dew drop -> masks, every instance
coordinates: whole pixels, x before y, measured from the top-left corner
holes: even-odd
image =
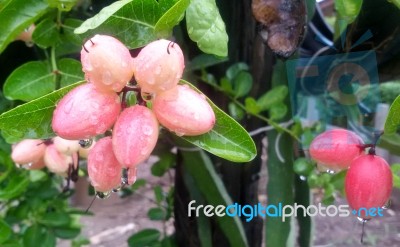
[[[100,199],[105,199],[109,197],[110,197],[111,193],[112,192],[108,191],[106,192],[96,192],[96,197]]]
[[[141,92],[141,96],[144,101],[151,101],[152,99],[152,94],[150,93],[145,92]]]
[[[306,177],[302,175],[300,175],[300,180],[305,181],[306,181]]]
[[[109,71],[107,71],[103,74],[102,79],[103,84],[107,85],[111,85],[113,83],[112,76],[111,72]]]
[[[118,187],[112,189],[112,192],[116,193],[117,192],[121,190],[122,186],[118,186]]]
[[[335,174],[335,171],[333,170],[327,169],[326,172],[330,174]]]
[[[391,207],[392,203],[393,202],[389,199],[382,207],[382,209],[387,209]]]
[[[152,127],[148,125],[144,125],[142,128],[143,134],[149,136],[153,133],[153,131]]]
[[[73,107],[74,103],[73,99],[71,98],[65,103],[67,104],[65,104],[63,109],[66,114],[69,114],[71,111]]]
[[[129,170],[127,168],[123,168],[122,171],[121,183],[124,185],[128,185],[128,176]]]
[[[93,139],[85,139],[83,140],[79,140],[79,145],[83,148],[87,148],[91,147],[91,146],[93,143]]]

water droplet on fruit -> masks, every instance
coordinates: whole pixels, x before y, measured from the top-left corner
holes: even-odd
[[[117,192],[121,190],[122,186],[118,186],[118,187],[112,189],[112,192],[116,193]]]
[[[333,170],[327,169],[326,172],[330,174],[335,174],[335,171]]]
[[[149,136],[153,133],[153,131],[152,127],[148,125],[144,125],[142,128],[143,134]]]
[[[305,176],[301,175],[300,176],[299,178],[301,179],[299,180],[306,181],[307,178]]]
[[[67,104],[65,104],[63,109],[66,114],[69,114],[71,111],[73,107],[74,103],[73,99],[71,98],[65,103]]]
[[[109,197],[110,197],[111,193],[112,192],[108,191],[106,192],[96,192],[96,197],[100,199],[105,199]]]
[[[85,139],[83,140],[79,140],[79,145],[83,148],[89,148],[93,143],[93,139]]]
[[[105,85],[111,85],[113,83],[112,76],[111,72],[110,71],[106,71],[103,75],[102,80]]]
[[[151,101],[152,99],[152,94],[150,93],[145,92],[141,92],[141,96],[144,101]]]
[[[382,207],[382,209],[387,209],[391,207],[392,203],[393,202],[389,199]]]

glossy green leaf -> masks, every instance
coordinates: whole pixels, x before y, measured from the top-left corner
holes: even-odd
[[[240,71],[234,79],[233,82],[233,88],[235,97],[237,98],[245,96],[249,93],[251,89],[253,84],[253,80],[252,75],[248,72],[244,71]]]
[[[7,78],[3,88],[4,95],[9,99],[13,100],[17,100],[30,101],[51,92],[55,89],[54,74],[50,70],[49,66],[44,62],[35,61],[26,63],[14,70],[8,78]]]
[[[130,48],[135,48],[143,46],[152,41],[162,37],[167,37],[171,34],[173,25],[177,24],[184,12],[187,4],[187,0],[164,0],[158,2],[154,0],[122,0],[114,3],[102,9],[98,14],[82,23],[83,24],[74,31],[79,35],[85,33],[86,38],[97,33],[111,33]]]
[[[53,92],[49,94],[19,106],[0,115],[0,128],[4,137],[5,137],[7,142],[16,142],[22,139],[30,138],[37,139],[48,138],[54,136],[54,133],[51,127],[51,123],[53,112],[58,101],[60,99],[73,88],[83,83],[84,82],[79,82]]]
[[[164,220],[166,218],[166,214],[165,210],[159,207],[155,207],[157,208],[152,208],[147,212],[147,216],[148,216],[150,220],[159,221]]]
[[[307,176],[313,171],[315,166],[314,166],[310,160],[302,157],[297,159],[296,159],[293,165],[294,172],[299,175],[306,176]]]
[[[146,247],[151,246],[158,241],[161,235],[161,233],[156,229],[145,229],[138,232],[133,235],[128,239],[128,243],[130,247]]]
[[[70,11],[75,4],[76,4],[78,0],[47,0],[47,1],[51,7],[57,8],[61,11]]]
[[[400,164],[392,164],[391,167],[391,169],[393,177],[393,186],[396,188],[400,189]]]
[[[197,56],[187,64],[186,63],[185,70],[186,72],[191,71],[198,70],[202,69],[228,61],[227,57],[223,57],[223,58],[215,56],[215,55],[208,54],[204,54],[204,53]]]
[[[340,20],[344,20],[349,24],[355,20],[359,13],[360,12],[363,1],[364,0],[335,0],[335,8],[338,14],[338,19]]]
[[[32,35],[32,38],[35,44],[44,49],[54,45],[58,41],[59,35],[59,31],[58,31],[56,23],[50,19],[45,19],[37,25]]]
[[[17,174],[13,173],[15,174],[10,175],[9,180],[8,180],[6,185],[5,186],[0,188],[0,200],[8,200],[19,196],[26,191],[27,188],[30,182],[28,177],[26,177],[26,174]]]
[[[241,108],[236,104],[232,102],[230,102],[228,106],[229,114],[231,116],[236,120],[239,121],[243,119],[245,115],[245,113],[242,108]]]
[[[243,71],[247,71],[249,70],[249,66],[245,63],[240,62],[232,65],[227,69],[226,73],[226,77],[230,80],[234,80],[234,79],[239,73]]]
[[[228,55],[228,37],[223,20],[222,19],[217,6],[214,0],[192,0],[186,12],[186,22],[189,38],[197,43],[198,47],[205,53],[214,54],[218,56],[224,57]]]
[[[256,148],[254,142],[245,129],[231,117],[221,110],[207,98],[207,99],[215,114],[216,118],[216,122],[214,128],[210,131],[204,134],[197,136],[183,136],[182,138],[191,143],[217,156],[235,162],[247,162],[252,160],[257,154]],[[199,91],[188,82],[181,80],[181,82],[189,85],[195,90]]]
[[[55,247],[56,245],[56,239],[54,233],[53,233],[48,229],[38,225],[33,225],[26,229],[26,230],[23,237],[23,243],[24,247]]]
[[[276,121],[276,120],[280,120],[285,117],[286,113],[287,115],[288,110],[287,106],[283,103],[273,104],[272,106],[269,110],[270,119]]]
[[[38,219],[38,223],[39,222],[42,224],[50,227],[65,226],[69,224],[71,220],[70,216],[66,213],[60,212],[49,212],[45,214],[42,217]]]
[[[0,53],[5,49],[7,45],[17,37],[24,29],[29,27],[32,23],[42,16],[46,12],[48,5],[45,0],[8,0],[0,9]]]
[[[398,96],[394,101],[390,107],[387,118],[386,119],[384,127],[384,131],[385,135],[395,134],[400,124],[400,96]]]
[[[253,114],[258,114],[260,112],[260,108],[255,99],[251,97],[247,97],[245,100],[245,105],[246,111],[247,111]]]
[[[155,199],[157,203],[161,203],[162,202],[164,198],[164,194],[162,189],[161,186],[158,185],[153,188],[153,189],[155,197]]]
[[[223,205],[227,206],[232,204],[232,201],[221,179],[218,175],[209,157],[203,151],[193,152],[183,152],[182,150],[183,162],[186,171],[193,177],[198,189],[199,189],[209,205],[213,205],[215,207],[219,205]],[[215,217],[215,218],[228,240],[231,247],[244,247],[248,246],[246,236],[241,222],[238,217],[226,217]]]
[[[73,239],[77,237],[80,233],[81,232],[80,228],[66,227],[58,227],[54,228],[54,230],[55,235],[59,238],[66,239]]]
[[[10,226],[4,221],[1,218],[0,220],[0,244],[4,243],[6,241],[10,238],[12,234],[12,230]]]
[[[66,39],[67,41],[80,46],[83,44],[83,40],[81,36],[77,34],[74,33],[74,30],[81,25],[82,25],[83,21],[78,19],[67,18],[62,24],[63,31],[63,34],[62,39]]]
[[[275,87],[261,96],[257,101],[257,105],[260,107],[261,111],[267,110],[275,104],[283,102],[286,97],[288,93],[288,87],[284,85],[280,85],[280,86]]]
[[[399,8],[400,8],[400,0],[391,0],[388,2],[391,2]]]
[[[77,60],[69,58],[64,58],[60,60],[59,59],[58,64],[59,74],[61,75],[61,79],[60,84],[61,87],[65,87],[70,85],[78,81],[80,81],[84,80],[84,74],[82,70],[82,64]]]

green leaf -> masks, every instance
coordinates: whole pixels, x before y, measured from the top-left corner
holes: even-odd
[[[393,3],[395,5],[399,8],[400,8],[400,0],[390,0],[389,2]]]
[[[47,173],[41,170],[30,170],[29,173],[29,178],[31,182],[35,182],[43,180],[47,177]]]
[[[182,151],[183,163],[185,169],[193,178],[198,188],[206,200],[208,204],[212,205],[215,207],[219,205],[223,205],[227,206],[232,204],[232,201],[221,179],[216,172],[211,160],[203,151],[195,152],[186,152]],[[244,247],[248,246],[246,236],[240,219],[237,217],[216,217],[215,219],[224,233],[232,247]]]
[[[364,0],[335,0],[335,8],[338,14],[338,18],[339,20],[343,19],[344,20],[349,24],[353,22],[356,18],[360,12],[363,1]]]
[[[249,72],[243,71],[242,71],[234,78],[233,83],[233,88],[235,97],[237,98],[245,96],[249,93],[251,89],[253,84],[253,80],[252,76]]]
[[[80,62],[74,59],[68,58],[64,58],[58,61],[59,74],[61,75],[60,87],[65,87],[70,85],[78,81],[80,81],[84,80],[84,74],[82,70],[82,66]]]
[[[400,96],[398,96],[394,101],[390,107],[387,118],[386,119],[384,127],[384,131],[385,135],[395,134],[400,124]]]
[[[37,25],[32,35],[32,38],[35,44],[44,49],[54,45],[58,41],[59,35],[59,34],[56,23],[53,20],[49,19],[45,19]]]
[[[74,30],[81,25],[82,25],[83,21],[78,19],[77,19],[67,18],[69,19],[65,19],[64,24],[63,22],[62,27],[64,32],[62,37],[64,40],[64,38],[69,42],[74,44],[80,46],[83,44],[83,38],[78,35],[74,33]]]
[[[286,97],[288,93],[288,89],[286,85],[282,85],[275,87],[266,93],[261,96],[257,101],[257,104],[261,110],[262,111],[270,109],[273,105],[279,103],[283,102]]]
[[[54,234],[48,229],[38,225],[33,225],[28,228],[25,232],[23,237],[23,241],[24,247],[55,247],[56,245],[56,239]]]
[[[172,32],[172,25],[176,25],[179,21],[183,14],[188,0],[164,0],[158,2],[154,0],[122,0],[114,3],[104,8],[95,16],[87,20],[79,27],[74,32],[78,34],[83,34],[87,37],[91,36],[97,33],[110,33],[121,41],[130,48],[134,48],[141,47],[160,37],[168,37]]]
[[[159,156],[159,160],[152,165],[151,169],[152,175],[159,177],[162,177],[175,163],[175,155],[169,152],[164,152]]]
[[[226,76],[229,80],[233,81],[234,79],[239,73],[243,71],[247,71],[249,70],[249,66],[245,63],[240,62],[232,65],[228,68],[226,72]]]
[[[9,99],[13,100],[17,100],[30,101],[51,92],[55,89],[54,74],[50,70],[49,66],[44,62],[35,61],[26,63],[14,70],[11,74],[6,80],[3,88],[5,96]]]
[[[166,214],[165,210],[159,207],[155,207],[157,208],[151,208],[147,213],[148,216],[150,220],[159,221],[164,220],[166,218]]]
[[[0,200],[9,200],[18,196],[25,192],[29,184],[30,183],[29,178],[26,177],[26,174],[10,174],[8,182],[5,187],[1,187],[0,192]]]
[[[24,29],[29,27],[35,21],[46,12],[48,6],[45,0],[10,0],[0,7],[0,48],[0,53],[5,49],[7,45],[17,37]]]
[[[236,103],[230,102],[228,106],[229,113],[235,120],[239,121],[243,119],[245,115],[245,113],[242,108],[238,107]]]
[[[245,100],[245,105],[246,111],[247,111],[254,114],[258,114],[260,112],[260,108],[257,103],[255,99],[251,97],[247,97]]]
[[[12,234],[12,230],[11,228],[4,220],[0,219],[0,244],[4,243],[6,241],[10,238]]]
[[[167,10],[161,17],[157,22],[155,26],[155,32],[157,33],[161,33],[166,31],[168,32],[172,30],[183,18],[186,10],[189,5],[190,1],[191,0],[178,0],[174,5],[169,8],[169,1],[165,0],[160,0],[159,2],[161,10],[163,11],[164,7],[165,6]]]
[[[225,27],[225,25],[221,17],[217,6],[214,0],[192,0],[186,12],[186,22],[189,38],[197,43],[198,47],[205,53],[214,54],[218,56],[225,57],[228,55],[228,36]]]
[[[161,203],[163,201],[164,197],[163,191],[161,187],[161,186],[158,185],[154,187],[153,192],[154,190],[155,199],[157,203]]]
[[[42,224],[50,227],[65,226],[69,224],[71,220],[70,216],[66,213],[60,212],[47,212],[47,213],[42,216],[42,217],[38,219],[38,223],[39,222]]]
[[[128,243],[130,247],[146,247],[151,246],[155,243],[159,241],[161,234],[157,229],[145,229],[143,230],[138,232],[133,235],[128,239]]]
[[[287,106],[283,103],[279,103],[272,105],[269,110],[270,119],[273,120],[280,120],[285,117],[286,113],[287,115],[288,110]]]
[[[393,186],[396,188],[400,188],[400,164],[392,164],[391,167],[393,178]]]
[[[80,228],[66,227],[58,227],[53,229],[55,234],[58,238],[67,239],[73,239],[77,237],[80,233]]]
[[[29,138],[34,139],[43,139],[51,137],[55,135],[51,127],[51,124],[53,112],[58,101],[60,99],[73,88],[83,83],[84,82],[78,82],[76,83],[58,90],[25,104],[18,106],[15,108],[0,115],[0,129],[2,130],[7,142],[16,142],[20,140]]]
[[[198,70],[202,69],[215,65],[229,61],[227,57],[222,58],[214,55],[206,54],[202,53],[194,58],[185,66],[185,72]]]
[[[293,165],[294,172],[299,175],[307,176],[314,170],[314,166],[311,161],[305,158],[299,158],[297,159],[296,159]]]
[[[254,142],[245,129],[231,117],[217,107],[212,101],[207,98],[207,100],[211,106],[216,116],[216,122],[214,128],[210,131],[204,134],[197,136],[183,136],[182,138],[191,143],[217,156],[235,162],[247,162],[253,160],[257,153]],[[181,82],[187,84],[200,93],[200,91],[188,82],[181,80]]]
[[[77,0],[47,0],[47,1],[51,7],[57,8],[61,11],[70,11],[72,8],[77,2]]]

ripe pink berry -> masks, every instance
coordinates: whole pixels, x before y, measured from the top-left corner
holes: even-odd
[[[184,59],[182,51],[177,43],[162,39],[150,43],[144,47],[133,61],[134,77],[144,93],[156,93],[171,89],[177,85],[182,76],[184,68]]]
[[[178,85],[178,86],[170,90],[163,92],[156,96],[153,102],[153,110],[157,118],[161,125],[181,136],[183,135],[192,136],[203,134],[211,130],[215,123],[215,115],[211,107],[203,95],[200,94],[187,86]]]
[[[120,92],[127,83],[129,82],[133,75],[132,62],[132,58],[128,49],[125,45],[118,40],[110,36],[104,35],[96,35],[85,43],[81,51],[81,61],[86,80],[94,84],[97,90],[104,92]]]
[[[20,142],[14,146],[11,155],[12,160],[16,163],[22,165],[26,165],[31,164],[31,166],[42,158],[44,154],[46,149],[46,145],[43,140],[37,139],[25,139]]]
[[[53,138],[53,142],[56,148],[59,152],[64,154],[66,155],[70,155],[73,153],[79,152],[78,151],[80,147],[79,142],[78,140],[67,140],[57,136]]]
[[[153,112],[145,106],[135,105],[124,110],[118,118],[113,129],[113,135],[112,139],[113,143],[113,149],[116,157],[124,168],[130,168],[144,161],[149,157],[157,142],[159,131],[159,126],[156,118]]]
[[[351,131],[343,129],[333,129],[324,132],[317,136],[312,142],[309,149],[311,157],[316,161],[327,168],[336,171],[344,169],[347,169],[353,160],[355,158],[359,156],[363,153],[363,141],[358,135]]]
[[[44,157],[41,157],[38,161],[28,164],[28,166],[25,166],[26,169],[31,170],[36,170],[44,168],[46,166],[44,161]]]
[[[115,122],[121,110],[120,99],[116,93],[101,93],[94,89],[93,84],[87,83],[75,88],[62,98],[58,104],[54,112],[52,122],[52,128],[57,135],[65,139],[74,140],[86,139],[95,136],[99,134],[103,134],[106,130],[110,129]]]
[[[44,156],[44,161],[48,169],[52,172],[62,176],[66,176],[68,172],[69,166],[72,165],[77,166],[77,157],[72,156],[63,154],[58,151],[54,144],[50,144],[46,149]]]
[[[375,155],[365,154],[353,160],[347,173],[345,180],[345,186],[346,196],[349,203],[350,207],[357,210],[361,208],[366,208],[368,211],[370,208],[383,207],[390,197],[393,185],[392,172],[387,162],[382,158]],[[368,219],[366,216],[364,211],[361,218]]]
[[[121,182],[122,172],[122,168],[120,164],[116,158],[112,150],[112,141],[111,137],[104,137],[98,141],[90,151],[89,154],[87,164],[88,173],[91,183],[97,192],[108,192],[115,188],[120,186]]]
[[[31,24],[30,26],[18,35],[15,39],[15,40],[19,40],[23,41],[27,43],[31,43],[32,41],[32,35],[35,29],[36,28],[34,24]]]

